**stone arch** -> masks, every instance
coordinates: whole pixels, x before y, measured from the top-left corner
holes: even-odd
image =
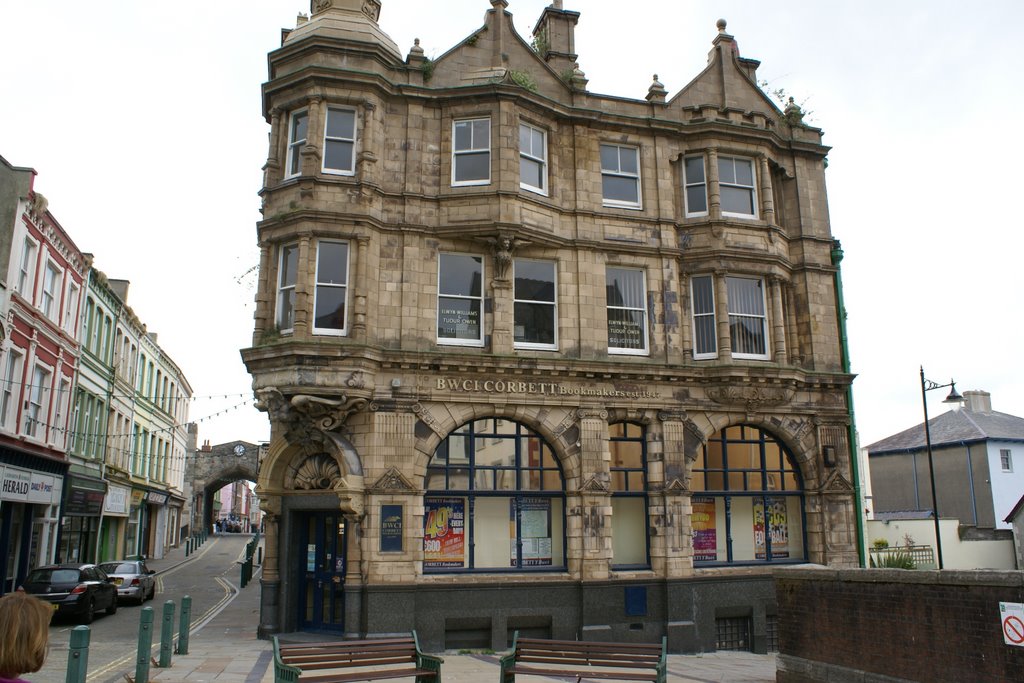
[[[324,439],[315,446],[308,444],[291,444],[280,438],[272,441],[260,471],[257,492],[263,500],[300,493],[307,494],[333,493],[339,495],[339,505],[350,513],[361,515],[363,510],[364,480],[362,463],[358,452],[347,439],[333,432],[323,432]]]

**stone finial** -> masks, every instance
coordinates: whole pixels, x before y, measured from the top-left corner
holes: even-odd
[[[720,33],[726,33],[727,23],[724,18],[720,18],[716,23],[717,28]]]
[[[578,63],[574,63],[570,83],[573,89],[580,90],[586,90],[586,86],[588,82],[584,72],[580,68]]]
[[[309,16],[306,14],[301,12],[297,14],[296,21],[296,27],[303,25],[309,21]]]
[[[797,124],[801,123],[804,115],[800,106],[795,103],[794,99],[791,95],[788,99],[788,103],[785,107],[783,112],[785,117],[790,124]]]
[[[424,55],[424,51],[420,44],[420,39],[415,37],[414,41],[414,45],[410,48],[408,56],[410,60],[414,58],[422,58]]]
[[[646,98],[648,102],[654,102],[665,103],[667,92],[663,84],[659,81],[657,73],[653,75],[653,80],[649,88]]]

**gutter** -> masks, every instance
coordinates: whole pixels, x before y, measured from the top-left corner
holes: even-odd
[[[863,499],[858,463],[854,405],[852,383],[846,388],[849,423],[847,429],[847,434],[856,508],[855,512],[859,566],[866,567],[867,563],[864,540]],[[834,240],[830,254],[832,264],[835,268],[834,280],[837,306],[837,320],[840,336],[842,370],[849,375],[850,369],[848,339],[846,322],[847,314],[844,301],[841,272],[841,264],[844,254],[839,240]]]

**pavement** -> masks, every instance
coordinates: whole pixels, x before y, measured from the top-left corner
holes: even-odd
[[[260,619],[260,576],[258,567],[251,582],[244,588],[236,587],[237,593],[221,612],[190,634],[188,655],[173,655],[170,668],[151,667],[150,680],[159,683],[273,683],[274,675],[272,642],[257,639],[257,629]],[[699,655],[668,655],[668,683],[766,683],[776,681],[776,660],[774,654],[758,655],[752,653],[724,651]],[[498,657],[494,655],[443,653],[442,680],[446,683],[496,682],[499,677]],[[163,559],[146,561],[150,567],[160,573],[191,559],[185,557],[184,548],[172,549]],[[554,683],[558,680],[576,680],[528,676],[517,676],[518,683]]]

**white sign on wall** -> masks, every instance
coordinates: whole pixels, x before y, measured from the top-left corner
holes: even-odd
[[[1014,603],[1000,602],[1000,611],[1001,627],[1004,638],[1004,642],[1008,645],[1020,647],[1024,647],[1024,603]]]

